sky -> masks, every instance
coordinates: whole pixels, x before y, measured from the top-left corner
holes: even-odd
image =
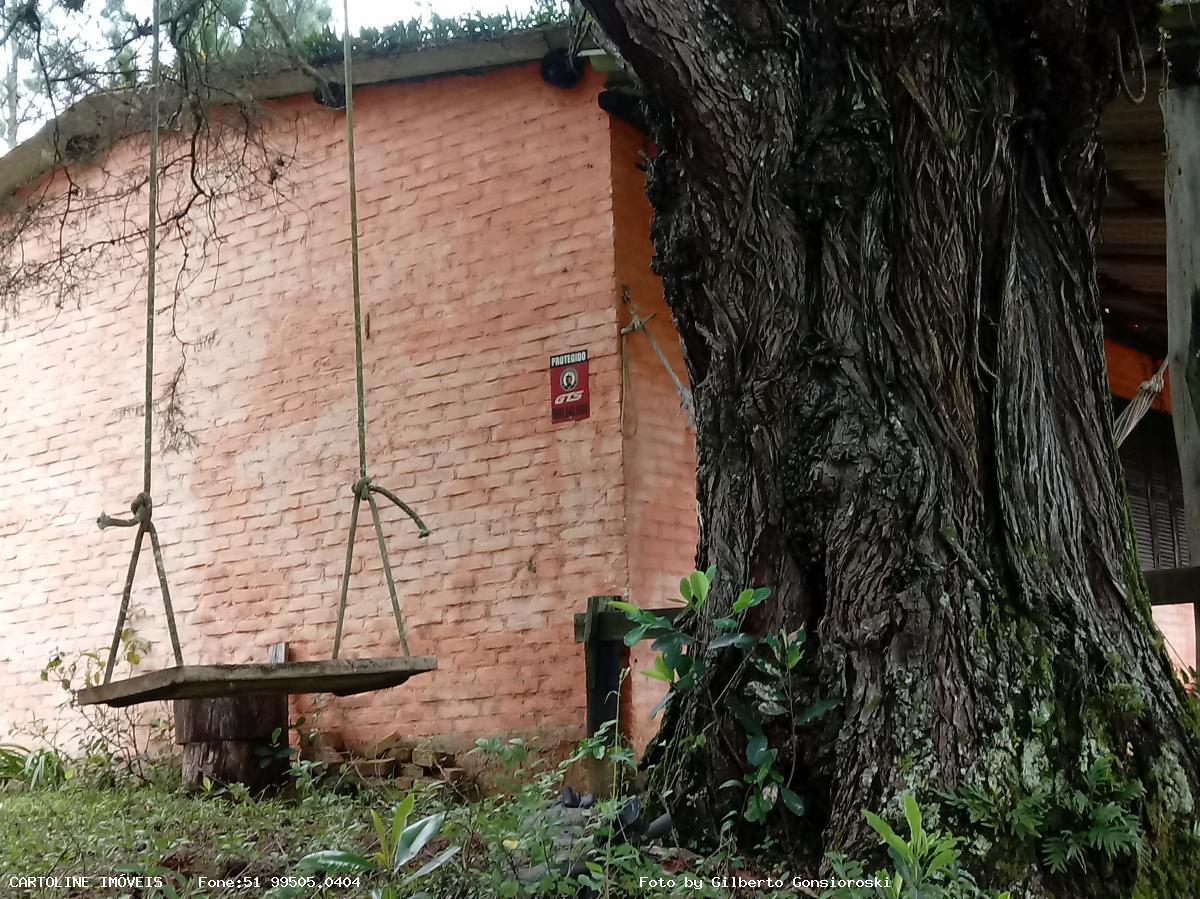
[[[443,15],[454,15],[476,11],[487,13],[502,12],[507,6],[519,11],[534,4],[499,0],[420,0],[350,0],[349,4],[352,29],[357,30],[363,27],[379,27],[433,11]],[[126,4],[130,11],[143,16],[148,16],[151,9],[150,0],[132,0]],[[333,21],[336,28],[341,29],[343,0],[328,0],[333,13]]]
[[[431,2],[414,2],[406,0],[349,0],[351,26],[355,30],[365,26],[378,27],[433,11],[443,15],[454,15],[476,11],[491,13],[503,12],[506,7],[523,10],[523,4],[496,0],[435,0]],[[340,30],[342,22],[342,0],[330,0],[336,27]]]
[[[509,8],[522,11],[535,4],[502,0],[349,0],[350,17],[352,29],[356,31],[363,27],[380,27],[399,21],[434,12],[446,16],[478,11],[486,13],[497,13]],[[148,17],[152,8],[150,0],[128,0],[126,7],[134,14]],[[343,19],[342,14],[343,0],[327,0],[333,14],[333,25],[340,32]]]

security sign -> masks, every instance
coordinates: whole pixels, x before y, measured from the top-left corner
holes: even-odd
[[[552,422],[556,424],[566,422],[587,419],[590,414],[590,402],[588,382],[588,359],[586,349],[550,357],[551,412]]]

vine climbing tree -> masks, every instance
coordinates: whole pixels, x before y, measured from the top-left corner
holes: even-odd
[[[742,808],[748,745],[747,730],[728,697],[757,675],[742,651],[712,636],[745,585],[769,585],[776,597],[746,610],[746,627],[760,634],[807,632],[806,654],[789,676],[806,705],[837,698],[837,708],[811,721],[773,717],[763,732],[805,813],[775,806],[764,826],[801,858],[869,851],[877,839],[862,810],[888,808],[906,790],[976,835],[970,846],[985,880],[1027,896],[1196,896],[1200,875],[1196,801],[1200,794],[1200,715],[1175,678],[1150,615],[1116,463],[1101,334],[1094,247],[1105,177],[1096,123],[1153,24],[1154,4],[1143,0],[810,0],[586,0],[585,5],[639,83],[657,151],[647,174],[657,264],[681,337],[695,400],[701,567],[716,566],[712,595],[688,625],[707,655],[701,681],[672,699],[653,755],[665,779],[668,804],[694,838],[713,838]]]

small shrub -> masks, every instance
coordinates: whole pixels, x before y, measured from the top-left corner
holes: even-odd
[[[6,744],[0,746],[0,783],[19,783],[30,790],[54,788],[63,785],[72,776],[61,756],[53,750],[46,748],[30,751],[16,745]]]
[[[912,796],[906,793],[899,799],[908,830],[908,839],[899,836],[883,818],[869,811],[863,811],[868,823],[881,838],[894,867],[892,871],[880,870],[869,878],[862,863],[837,853],[828,855],[834,878],[845,881],[873,880],[875,884],[837,887],[821,893],[821,899],[977,899],[1010,899],[1007,892],[994,894],[981,889],[970,874],[961,866],[958,838],[942,831],[926,831],[921,810]]]

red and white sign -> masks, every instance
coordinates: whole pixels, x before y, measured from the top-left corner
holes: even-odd
[[[586,349],[550,356],[551,417],[554,424],[587,419],[590,414],[590,399],[588,381],[588,359]]]

